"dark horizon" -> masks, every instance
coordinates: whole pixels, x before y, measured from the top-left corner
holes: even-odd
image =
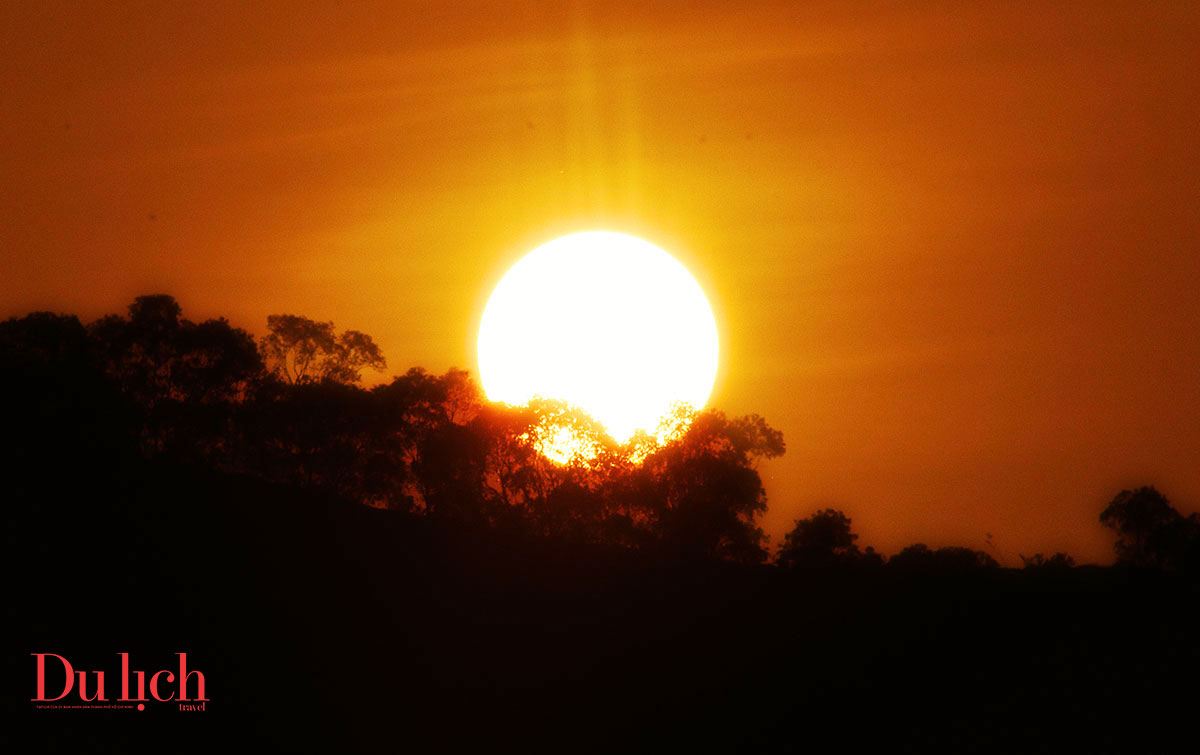
[[[82,371],[66,380],[106,380],[138,408],[125,421],[139,426],[141,452],[279,483],[310,485],[345,502],[445,519],[442,508],[452,511],[447,522],[470,526],[511,527],[523,517],[530,534],[638,548],[692,535],[664,530],[670,508],[688,504],[686,458],[735,450],[724,472],[704,472],[693,484],[735,486],[707,505],[728,508],[724,523],[694,555],[754,563],[768,562],[821,568],[908,563],[933,567],[939,563],[1030,568],[1048,564],[1069,568],[1077,563],[1068,551],[1020,553],[1018,563],[1002,563],[991,550],[937,543],[938,536],[917,540],[888,556],[858,537],[845,513],[830,506],[806,512],[775,542],[760,527],[771,506],[757,469],[763,461],[786,455],[786,438],[757,414],[728,419],[718,408],[685,411],[685,430],[663,443],[641,435],[622,445],[584,411],[561,402],[540,400],[521,407],[489,401],[471,373],[453,368],[440,377],[415,366],[387,381],[364,386],[364,373],[385,373],[389,363],[370,335],[294,314],[269,316],[267,336],[259,340],[222,317],[193,323],[170,294],[137,296],[125,315],[107,315],[84,326],[75,315],[36,312],[0,323],[0,341],[10,370],[26,366]],[[1095,522],[1113,533],[1113,556],[1119,564],[1194,569],[1188,550],[1200,547],[1200,514],[1176,507],[1149,483],[1132,490],[1116,491]],[[1134,553],[1162,522],[1114,511],[1130,499],[1164,510],[1171,525],[1183,528],[1164,554]],[[559,427],[577,427],[602,455],[558,460],[546,458],[539,439]],[[620,490],[647,474],[662,477],[646,501],[633,505]],[[269,446],[290,444],[306,462],[261,461]],[[604,517],[614,512],[630,528],[624,535],[606,534]],[[569,495],[593,495],[595,506],[616,506],[608,513],[590,513]],[[315,412],[323,424],[305,426],[301,414]],[[511,481],[532,476],[539,478],[534,489]],[[93,431],[121,433],[121,423]],[[398,452],[390,435],[411,446]],[[215,434],[205,426],[233,422]],[[357,477],[352,484],[338,481],[342,475]],[[612,483],[614,473],[629,481]]]

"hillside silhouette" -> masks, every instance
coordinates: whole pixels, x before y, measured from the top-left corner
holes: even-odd
[[[1024,557],[1024,569],[1005,569],[980,550],[913,545],[888,558],[859,543],[848,516],[830,508],[799,520],[773,554],[758,521],[769,505],[755,464],[784,452],[784,439],[761,417],[681,410],[689,429],[660,447],[644,434],[621,448],[585,415],[549,400],[518,408],[489,404],[468,374],[456,369],[438,377],[417,368],[368,390],[360,374],[387,364],[369,336],[293,315],[273,316],[262,343],[222,319],[192,323],[169,295],[140,296],[126,313],[85,325],[72,316],[38,312],[0,324],[0,370],[10,446],[4,455],[8,625],[18,627],[17,653],[57,652],[102,666],[121,651],[158,658],[185,650],[210,681],[213,710],[204,717],[149,713],[136,727],[112,714],[29,716],[30,663],[18,666],[14,707],[36,736],[65,750],[125,752],[168,741],[168,750],[204,750],[238,743],[273,751],[373,751],[497,749],[771,751],[835,746],[910,751],[1155,751],[1194,716],[1200,622],[1200,524],[1152,488],[1120,492],[1096,517],[1114,531],[1115,567],[1076,566],[1068,554]],[[568,422],[598,450],[586,463],[555,464],[537,453],[533,440],[547,421]]]

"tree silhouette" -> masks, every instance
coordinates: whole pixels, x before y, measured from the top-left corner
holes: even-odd
[[[1112,499],[1100,514],[1100,522],[1117,533],[1115,548],[1119,563],[1140,567],[1179,568],[1194,568],[1197,564],[1197,550],[1200,545],[1200,518],[1195,514],[1185,518],[1173,507],[1165,496],[1150,485],[1133,490],[1123,490]]]
[[[828,507],[804,519],[796,520],[793,529],[787,533],[778,551],[777,562],[783,567],[824,568],[853,565],[879,565],[883,560],[869,547],[866,552],[861,552],[856,543],[859,536],[851,531],[851,519],[842,512]]]
[[[386,359],[371,337],[358,331],[349,330],[337,335],[332,322],[318,322],[302,316],[286,314],[268,316],[268,335],[262,340],[262,353],[271,372],[285,382],[293,384],[326,380],[347,384],[357,384],[361,379],[361,371],[365,366],[380,371],[386,368]]]
[[[32,313],[20,318],[12,318],[0,323],[0,353],[14,362],[68,365],[73,363],[78,367],[91,362],[91,349],[87,332],[75,316],[61,315],[45,311]]]
[[[262,363],[252,336],[221,318],[197,324],[182,318],[180,305],[169,294],[138,296],[128,308],[128,318],[110,314],[88,325],[89,344],[100,365],[140,410],[141,442],[146,451],[194,456],[213,455],[228,459],[235,452],[230,443],[235,407],[256,391],[264,376]]]
[[[41,313],[2,324],[0,344],[19,358],[10,374],[31,373],[31,363],[45,363],[43,382],[55,374],[78,375],[126,401],[120,407],[144,456],[159,456],[261,479],[293,489],[311,488],[338,500],[418,513],[448,525],[492,526],[563,541],[664,548],[677,555],[758,563],[766,559],[765,536],[758,522],[767,505],[756,463],[784,453],[783,436],[755,414],[741,419],[679,405],[655,435],[643,433],[624,445],[616,443],[601,424],[581,410],[558,400],[536,399],[520,407],[488,403],[475,380],[462,369],[435,376],[417,368],[367,391],[358,384],[362,367],[384,368],[383,356],[369,336],[294,315],[272,315],[260,349],[249,334],[220,319],[191,323],[174,297],[160,294],[136,297],[125,316],[109,315],[83,328],[76,319]],[[542,453],[564,438],[567,455]]]
[[[102,318],[88,327],[106,370],[143,406],[149,408],[170,401],[204,403],[232,402],[244,399],[263,367],[251,335],[233,327],[223,318],[196,324],[181,318],[181,308],[174,298],[167,295],[138,296],[129,307],[128,319],[113,315]]]
[[[708,410],[696,414],[686,432],[649,456],[633,473],[638,480],[637,495],[645,511],[650,515],[652,532],[671,547],[691,556],[716,557],[740,562],[757,563],[766,560],[765,535],[756,520],[766,509],[766,498],[756,466],[760,459],[777,457],[784,453],[782,434],[770,427],[756,414],[730,421],[721,411]]]
[[[509,524],[513,524],[517,514],[524,514],[536,498],[545,495],[544,475],[539,463],[539,454],[529,435],[530,431],[538,422],[535,411],[528,407],[512,407],[507,405],[489,403],[483,405],[473,421],[474,430],[487,441],[484,453],[483,495]]]
[[[602,425],[588,414],[564,401],[536,398],[510,413],[509,439],[495,438],[491,442],[509,449],[509,461],[517,463],[502,472],[505,479],[524,481],[522,514],[530,531],[538,534],[572,540],[593,541],[612,504],[611,483],[618,472],[615,444]],[[525,448],[512,454],[511,443]]]
[[[480,444],[467,428],[481,410],[482,397],[477,387],[465,371],[452,369],[442,376],[431,375],[421,368],[414,368],[387,384],[376,386],[371,392],[373,411],[375,415],[372,452],[378,454],[382,463],[390,464],[398,478],[403,476],[403,498],[418,510],[428,514],[449,515],[451,508],[459,509],[456,515],[474,519],[476,514],[466,515],[462,509],[474,507],[479,497]]]
[[[1031,557],[1020,556],[1024,568],[1030,570],[1065,571],[1075,567],[1075,561],[1069,554],[1062,552],[1057,552],[1048,558],[1043,553],[1036,553]]]

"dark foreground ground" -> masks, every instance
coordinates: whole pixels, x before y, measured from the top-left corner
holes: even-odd
[[[310,498],[304,493],[158,463],[104,458],[55,473],[15,470],[6,509],[6,607],[11,640],[5,736],[22,745],[4,751],[282,751],[491,752],[516,743],[524,750],[771,752],[791,750],[1153,752],[1175,749],[1171,734],[1194,736],[1200,663],[1197,583],[1164,575],[1084,568],[1055,574],[1000,570],[970,574],[795,574],[716,563],[684,563],[631,552],[505,539],[492,532],[438,531],[425,520]],[[174,653],[187,651],[190,667],[205,673],[209,701],[205,712],[180,712],[172,703],[152,703],[147,711],[34,709],[34,652],[58,653],[80,668],[108,670],[110,690],[118,686],[121,651],[131,652],[134,667],[150,671],[177,666]]]

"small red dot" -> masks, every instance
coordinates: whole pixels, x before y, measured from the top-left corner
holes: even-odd
[[[141,703],[140,702],[137,706],[137,710],[142,711],[145,709],[145,705]]]

